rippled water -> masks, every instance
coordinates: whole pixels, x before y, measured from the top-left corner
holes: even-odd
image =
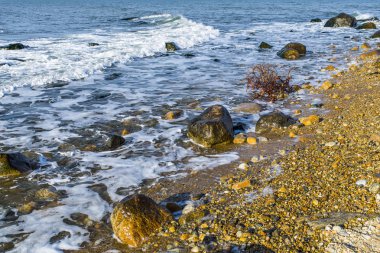
[[[351,60],[348,49],[363,42],[374,31],[360,31],[349,28],[332,29],[323,27],[323,23],[309,23],[310,18],[320,18],[324,20],[343,11],[361,18],[380,16],[380,1],[363,2],[357,0],[343,1],[269,1],[265,2],[241,1],[131,1],[48,1],[0,1],[2,8],[0,19],[0,45],[20,42],[30,47],[19,51],[0,50],[0,147],[4,151],[23,151],[30,150],[46,155],[41,157],[45,166],[28,176],[31,181],[53,185],[59,190],[66,190],[68,197],[60,201],[63,205],[20,216],[17,223],[0,223],[0,242],[13,240],[3,235],[25,232],[32,232],[26,239],[18,243],[14,252],[53,252],[65,249],[75,249],[88,237],[84,229],[63,223],[62,218],[74,212],[82,212],[99,221],[111,207],[87,186],[102,181],[108,188],[108,192],[114,201],[124,198],[119,190],[139,185],[143,179],[159,177],[162,172],[209,168],[238,159],[235,153],[202,152],[188,141],[184,132],[187,118],[199,113],[200,109],[216,103],[224,104],[229,109],[248,99],[243,80],[250,66],[256,63],[272,63],[284,70],[294,68],[294,84],[309,81],[316,85],[327,75],[319,70],[329,64],[332,58],[336,58],[335,66],[343,68]],[[122,121],[131,122],[126,144],[117,150],[100,152],[81,151],[77,149],[63,150],[60,146],[92,136],[97,138],[114,131],[119,133]],[[279,59],[275,53],[285,44],[294,41],[307,45],[308,57],[290,62]],[[259,115],[244,115],[233,113],[233,120],[245,123],[251,131]],[[182,109],[186,112],[180,119],[170,122],[162,119],[162,115],[169,109]],[[63,230],[78,234],[55,244],[49,244],[49,237]],[[182,49],[174,53],[165,53],[165,44],[173,40]],[[259,51],[258,46],[262,40],[274,45],[273,50]],[[47,159],[46,152],[55,157],[70,157],[71,164],[60,163],[58,159]],[[266,108],[281,107],[281,104],[268,104]],[[99,43],[91,48],[87,43]],[[9,206],[2,206],[1,213]]]

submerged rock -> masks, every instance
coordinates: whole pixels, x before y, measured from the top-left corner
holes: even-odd
[[[282,48],[277,54],[279,57],[290,60],[294,60],[299,58],[302,56],[306,55],[306,46],[300,43],[292,42],[294,43],[289,43]]]
[[[296,123],[296,120],[295,120],[291,117],[281,112],[272,112],[268,114],[261,116],[256,125],[256,133],[260,134],[263,133],[269,132],[273,129],[278,128],[287,127],[291,125]]]
[[[117,204],[111,215],[111,225],[116,236],[124,243],[134,247],[141,245],[147,238],[164,224],[172,220],[171,214],[148,197],[140,194],[136,194],[125,198]]]
[[[0,49],[7,50],[19,50],[29,47],[20,43],[13,43],[15,44],[10,44],[6,46],[1,46]]]
[[[352,16],[345,13],[341,13],[335,17],[329,19],[324,26],[325,27],[353,27],[355,26],[357,22],[356,18]]]
[[[166,50],[169,52],[173,52],[179,50],[179,47],[173,42],[166,42],[165,45]]]
[[[375,29],[377,28],[375,23],[371,22],[368,22],[364,23],[358,26],[357,29]]]
[[[378,31],[377,31],[370,37],[373,38],[380,38],[380,30]]]
[[[220,105],[215,105],[208,108],[200,115],[191,120],[188,129],[188,135],[193,141],[206,147],[211,147],[217,144],[228,143],[233,140],[233,123],[230,115],[227,109]]]
[[[96,46],[100,46],[99,45],[98,43],[97,43],[92,42],[88,43],[88,46],[92,47]]]
[[[261,42],[259,46],[260,49],[269,49],[273,47],[273,46],[265,42]]]
[[[315,19],[311,19],[310,22],[314,23],[318,22],[322,22],[323,21],[319,18],[313,18]]]
[[[253,103],[245,103],[239,104],[236,108],[235,106],[234,111],[244,113],[252,114],[256,114],[260,112],[263,108],[260,104],[251,102]]]
[[[122,136],[113,134],[115,135],[111,135],[106,142],[106,146],[110,149],[112,150],[116,149],[124,144],[126,141]]]
[[[22,154],[20,153],[10,153],[6,154],[0,154],[0,177],[5,176],[17,176],[23,173],[34,170],[38,167],[38,164],[32,161]]]
[[[168,120],[172,120],[180,118],[183,114],[183,110],[179,110],[179,109],[177,110],[173,110],[166,113],[163,117],[163,119]]]

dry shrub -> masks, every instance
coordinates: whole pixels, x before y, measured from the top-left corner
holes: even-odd
[[[288,93],[292,92],[292,87],[290,86],[291,74],[290,76],[291,69],[285,77],[280,76],[273,65],[265,64],[259,64],[252,67],[247,77],[247,89],[250,94],[255,98],[264,99],[264,100],[273,102],[279,99],[285,98]]]

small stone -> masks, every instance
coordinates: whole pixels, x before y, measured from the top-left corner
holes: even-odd
[[[180,206],[177,204],[173,202],[169,202],[166,204],[166,208],[172,213],[177,212],[181,210],[182,210]]]
[[[287,191],[285,187],[280,187],[277,192],[280,193],[286,193],[286,191]]]
[[[356,182],[356,185],[361,186],[365,186],[367,184],[367,180],[363,179],[359,180]]]
[[[196,246],[192,248],[191,251],[192,252],[199,252],[199,248],[200,247]]]
[[[195,206],[193,202],[188,203],[183,209],[182,212],[183,216],[185,214],[187,214],[194,211],[195,210]]]
[[[244,234],[240,231],[239,230],[236,234],[237,239],[238,238],[242,237],[242,234]]]
[[[242,163],[240,164],[239,164],[238,168],[244,170],[248,170],[249,167],[247,163]]]
[[[259,141],[260,142],[268,142],[268,138],[261,136],[257,138]]]
[[[51,200],[58,199],[58,197],[57,193],[56,193],[51,190],[47,188],[44,188],[39,190],[35,193],[35,197],[38,199],[43,200]]]
[[[333,225],[332,230],[338,233],[342,231],[342,228],[339,226],[334,226]]]
[[[364,43],[361,45],[361,49],[365,50],[366,51],[372,48],[371,47],[368,43]]]
[[[286,154],[286,150],[279,150],[279,152],[278,152],[281,156],[285,156]]]
[[[174,120],[179,118],[183,115],[183,111],[181,110],[172,110],[174,111],[170,111],[165,114],[164,119],[167,120]]]
[[[313,125],[319,122],[320,121],[320,117],[316,115],[311,115],[307,117],[303,117],[298,120],[304,125],[307,126]]]
[[[183,240],[187,240],[190,236],[189,234],[183,234],[180,236],[180,240],[185,241]]]
[[[257,143],[257,138],[253,137],[248,137],[247,139],[247,143],[251,145],[256,145]]]
[[[350,49],[353,51],[358,51],[359,50],[359,46],[356,46]]]
[[[328,80],[324,82],[323,83],[321,86],[321,87],[323,90],[327,90],[331,88],[332,88],[333,84],[329,81]]]
[[[319,201],[315,199],[313,200],[312,201],[312,205],[314,206],[318,206],[319,205]]]
[[[291,131],[289,134],[290,139],[291,138],[294,138],[298,136],[293,132]]]
[[[336,145],[336,142],[329,142],[324,144],[326,145],[324,146],[328,147],[332,147]]]
[[[174,233],[176,230],[174,226],[170,226],[172,227],[169,227],[168,231],[169,229],[169,232]]]
[[[324,68],[324,70],[329,71],[334,71],[337,69],[332,65],[328,65],[328,66]]]
[[[272,46],[269,44],[265,42],[261,42],[259,46],[260,49],[269,49],[273,47],[274,46]]]
[[[29,214],[35,209],[37,204],[35,203],[37,202],[30,202],[28,203],[27,203],[18,208],[18,214]]]
[[[128,135],[129,133],[129,131],[127,129],[123,129],[121,133],[122,136]]]
[[[251,162],[256,163],[260,161],[259,157],[258,156],[254,156],[251,158]]]
[[[379,192],[380,188],[380,184],[378,183],[374,183],[369,187],[369,191],[374,194],[377,194]]]
[[[241,144],[245,143],[246,139],[247,138],[243,135],[245,134],[239,134],[235,136],[233,142],[235,144]]]
[[[245,180],[234,184],[231,188],[235,190],[237,190],[249,187],[251,186],[250,180]]]
[[[299,115],[303,112],[299,109],[297,109],[293,111],[293,114],[295,115]]]

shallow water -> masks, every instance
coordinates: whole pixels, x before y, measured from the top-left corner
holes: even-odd
[[[236,160],[238,156],[234,153],[205,152],[188,141],[185,134],[187,118],[199,113],[201,109],[216,103],[224,104],[228,109],[248,100],[244,82],[244,78],[250,66],[257,63],[270,63],[285,71],[293,67],[294,84],[310,82],[314,85],[328,76],[320,69],[331,63],[331,58],[336,58],[335,67],[344,68],[353,58],[348,49],[361,44],[373,31],[360,31],[349,28],[332,29],[323,27],[323,23],[310,23],[309,19],[319,17],[324,21],[342,11],[364,18],[380,15],[380,2],[363,3],[357,0],[343,1],[270,1],[266,4],[242,1],[186,1],[182,2],[164,1],[80,1],[27,1],[0,1],[3,10],[0,19],[0,46],[19,41],[30,48],[18,51],[0,50],[0,148],[4,151],[19,151],[32,150],[46,155],[40,157],[45,166],[29,175],[30,181],[49,184],[67,192],[68,197],[61,200],[61,205],[20,216],[17,223],[0,222],[0,242],[13,240],[3,235],[32,232],[27,238],[16,244],[15,252],[54,252],[66,249],[76,249],[88,236],[85,229],[63,223],[62,219],[74,212],[86,213],[94,220],[99,220],[111,209],[110,205],[87,187],[100,182],[106,185],[113,201],[120,200],[144,180],[158,178],[162,172],[210,168]],[[107,133],[120,130],[120,122],[128,120],[133,123],[124,146],[114,151],[94,152],[58,149],[60,145],[90,136],[101,138]],[[294,41],[307,45],[308,55],[301,60],[289,62],[278,58],[275,53],[285,44]],[[258,116],[232,113],[234,121],[247,124],[247,131],[254,130],[254,123]],[[162,119],[162,115],[169,109],[182,109],[186,112],[180,119],[169,122]],[[49,245],[50,237],[63,229],[77,235]],[[172,40],[182,49],[174,53],[165,53],[165,44]],[[68,156],[73,163],[63,164],[57,159],[48,159],[46,153],[61,157]],[[259,51],[258,46],[262,40],[274,45],[272,50]],[[267,104],[267,110],[277,107],[287,110],[279,104]],[[91,48],[87,43],[100,43]],[[9,207],[4,205],[1,212]]]

